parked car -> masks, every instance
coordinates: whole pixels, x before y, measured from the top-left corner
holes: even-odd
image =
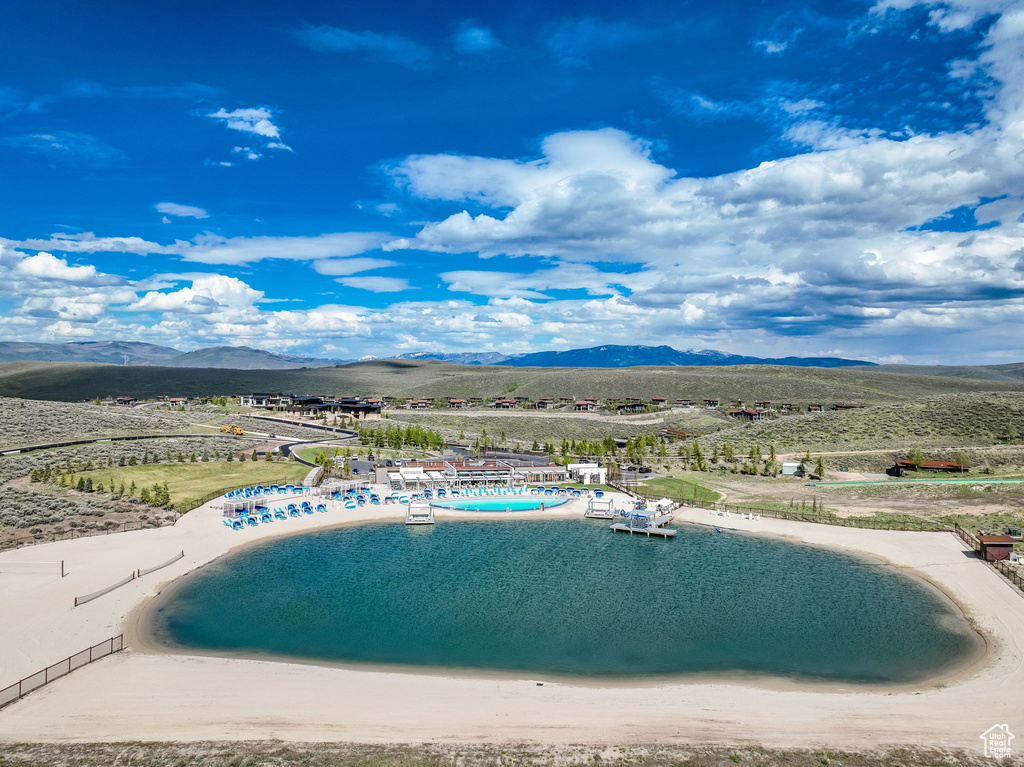
[[[652,473],[652,471],[651,467],[644,466],[639,468],[639,472],[643,474],[647,474]]]

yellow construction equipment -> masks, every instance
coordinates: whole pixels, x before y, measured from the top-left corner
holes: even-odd
[[[220,428],[221,432],[237,435],[244,435],[244,430],[236,425],[221,425]]]

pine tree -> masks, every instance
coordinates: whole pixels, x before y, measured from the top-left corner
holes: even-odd
[[[136,456],[134,454],[129,457],[128,461],[128,465],[130,466],[134,466],[138,464],[138,460]]]
[[[258,461],[257,450],[254,448],[251,454],[250,459],[250,460],[254,461]]]
[[[135,496],[137,486],[135,481],[133,480],[130,485],[128,491],[129,496],[134,498]]]
[[[234,453],[232,452],[228,452],[226,458],[227,462],[233,462],[234,460]]]
[[[91,477],[86,478],[84,485],[84,491],[89,493],[93,492],[93,481]]]
[[[85,492],[86,482],[84,477],[79,477],[74,488],[80,492]]]
[[[816,464],[815,473],[820,481],[825,478],[825,469],[823,461],[823,457],[819,456]]]
[[[189,457],[189,462],[194,463],[198,462],[198,458],[197,454],[194,452],[192,453],[191,453]]]
[[[143,487],[139,495],[139,500],[144,504],[149,504],[151,499],[151,490],[147,487]]]
[[[122,454],[119,459],[118,464],[120,467],[124,467],[126,464],[126,460],[124,456]]]
[[[240,452],[239,458],[240,462],[244,462],[246,459],[246,455],[243,451],[241,454]]]

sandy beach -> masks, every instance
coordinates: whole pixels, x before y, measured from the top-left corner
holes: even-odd
[[[0,554],[0,562],[64,561],[69,575],[0,571],[0,687],[111,636],[125,632],[128,650],[78,670],[0,711],[0,741],[80,742],[280,739],[294,741],[538,743],[566,744],[715,743],[859,749],[880,746],[932,746],[974,749],[982,732],[997,722],[1020,727],[1024,706],[1024,596],[977,558],[953,534],[874,531],[765,519],[721,518],[702,510],[680,509],[678,520],[775,535],[885,561],[925,578],[956,602],[987,641],[987,654],[967,669],[916,687],[870,688],[758,678],[665,680],[658,682],[592,684],[546,678],[526,679],[458,672],[357,668],[168,653],[147,645],[138,629],[147,604],[174,580],[243,544],[334,525],[400,519],[403,507],[380,506],[330,512],[234,532],[221,524],[219,503],[187,513],[175,526],[36,546]],[[73,598],[113,584],[133,571],[163,563],[182,550],[184,558],[76,609]],[[495,519],[495,513],[441,512],[439,524],[453,518]],[[583,514],[581,505],[570,505],[542,516],[568,517]],[[522,511],[515,518],[543,515]]]

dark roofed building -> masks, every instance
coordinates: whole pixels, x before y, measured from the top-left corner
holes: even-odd
[[[979,535],[978,539],[981,547],[979,553],[982,558],[987,561],[996,561],[1009,558],[1012,552],[1015,541],[1012,537],[1005,535]]]

